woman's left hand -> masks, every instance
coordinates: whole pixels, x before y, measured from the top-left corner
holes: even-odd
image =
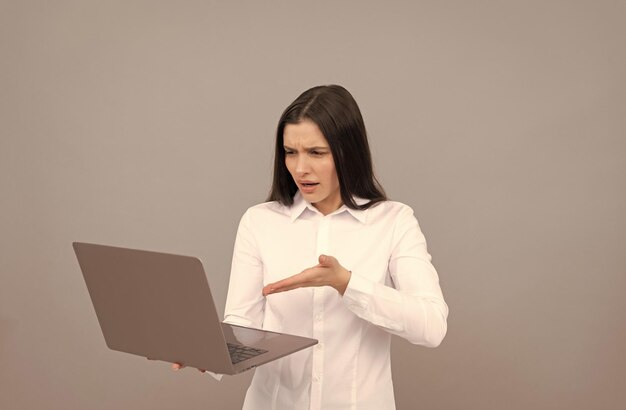
[[[290,277],[268,285],[263,288],[263,295],[266,296],[273,293],[277,293],[291,290],[302,287],[330,286],[336,289],[340,295],[344,294],[352,273],[340,265],[335,257],[324,255],[319,255],[319,264],[313,267],[306,269],[300,273]]]

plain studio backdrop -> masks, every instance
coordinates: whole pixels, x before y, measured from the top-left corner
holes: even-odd
[[[338,83],[350,90],[364,112],[377,174],[390,197],[412,206],[426,236],[450,311],[448,336],[437,350],[415,346],[395,337],[391,356],[398,409],[619,409],[626,399],[626,216],[626,3],[618,1],[306,1],[0,1],[0,409],[240,409],[252,372],[218,381],[191,369],[173,373],[167,364],[107,350],[70,242],[79,240],[192,255],[203,259],[219,310],[223,312],[235,233],[240,217],[248,207],[265,200],[270,184],[275,126],[283,109],[304,90],[314,85]]]

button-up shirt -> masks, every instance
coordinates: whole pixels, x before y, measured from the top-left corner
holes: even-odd
[[[334,212],[324,216],[297,192],[292,207],[270,202],[249,208],[241,219],[235,243],[224,322],[313,338],[319,341],[317,345],[266,364],[257,368],[245,400],[244,409],[256,410],[263,409],[291,410],[304,409],[395,409],[390,360],[390,341],[393,333],[412,343],[432,347],[438,346],[446,333],[448,309],[441,292],[437,273],[431,262],[424,237],[411,208],[399,202],[385,201],[364,210],[355,210],[342,206]],[[319,254],[334,256],[342,266],[351,271],[351,277],[343,297],[332,287],[301,288],[263,297],[261,290],[266,285],[293,275],[318,264]],[[358,204],[367,203],[364,199],[354,198]]]

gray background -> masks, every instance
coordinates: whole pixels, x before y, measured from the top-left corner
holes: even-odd
[[[450,310],[448,338],[435,350],[393,340],[393,369],[398,409],[617,409],[626,399],[625,205],[626,147],[626,4],[619,1],[451,1],[384,2],[36,1],[0,0],[0,409],[237,409],[241,404],[251,373],[218,382],[191,369],[172,373],[167,364],[107,350],[72,249],[72,240],[90,241],[195,255],[204,259],[220,311],[224,305],[233,242],[238,220],[247,207],[264,200],[270,186],[273,134],[279,114],[301,91],[318,84],[339,83],[349,89],[361,106],[370,137],[376,170],[390,197],[413,206],[427,238]]]

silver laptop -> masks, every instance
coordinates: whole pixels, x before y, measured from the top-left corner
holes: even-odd
[[[73,246],[107,345],[110,349],[229,375],[236,374],[317,344],[317,340],[308,338],[231,325],[220,322],[201,261],[193,257],[93,244],[74,242]]]

